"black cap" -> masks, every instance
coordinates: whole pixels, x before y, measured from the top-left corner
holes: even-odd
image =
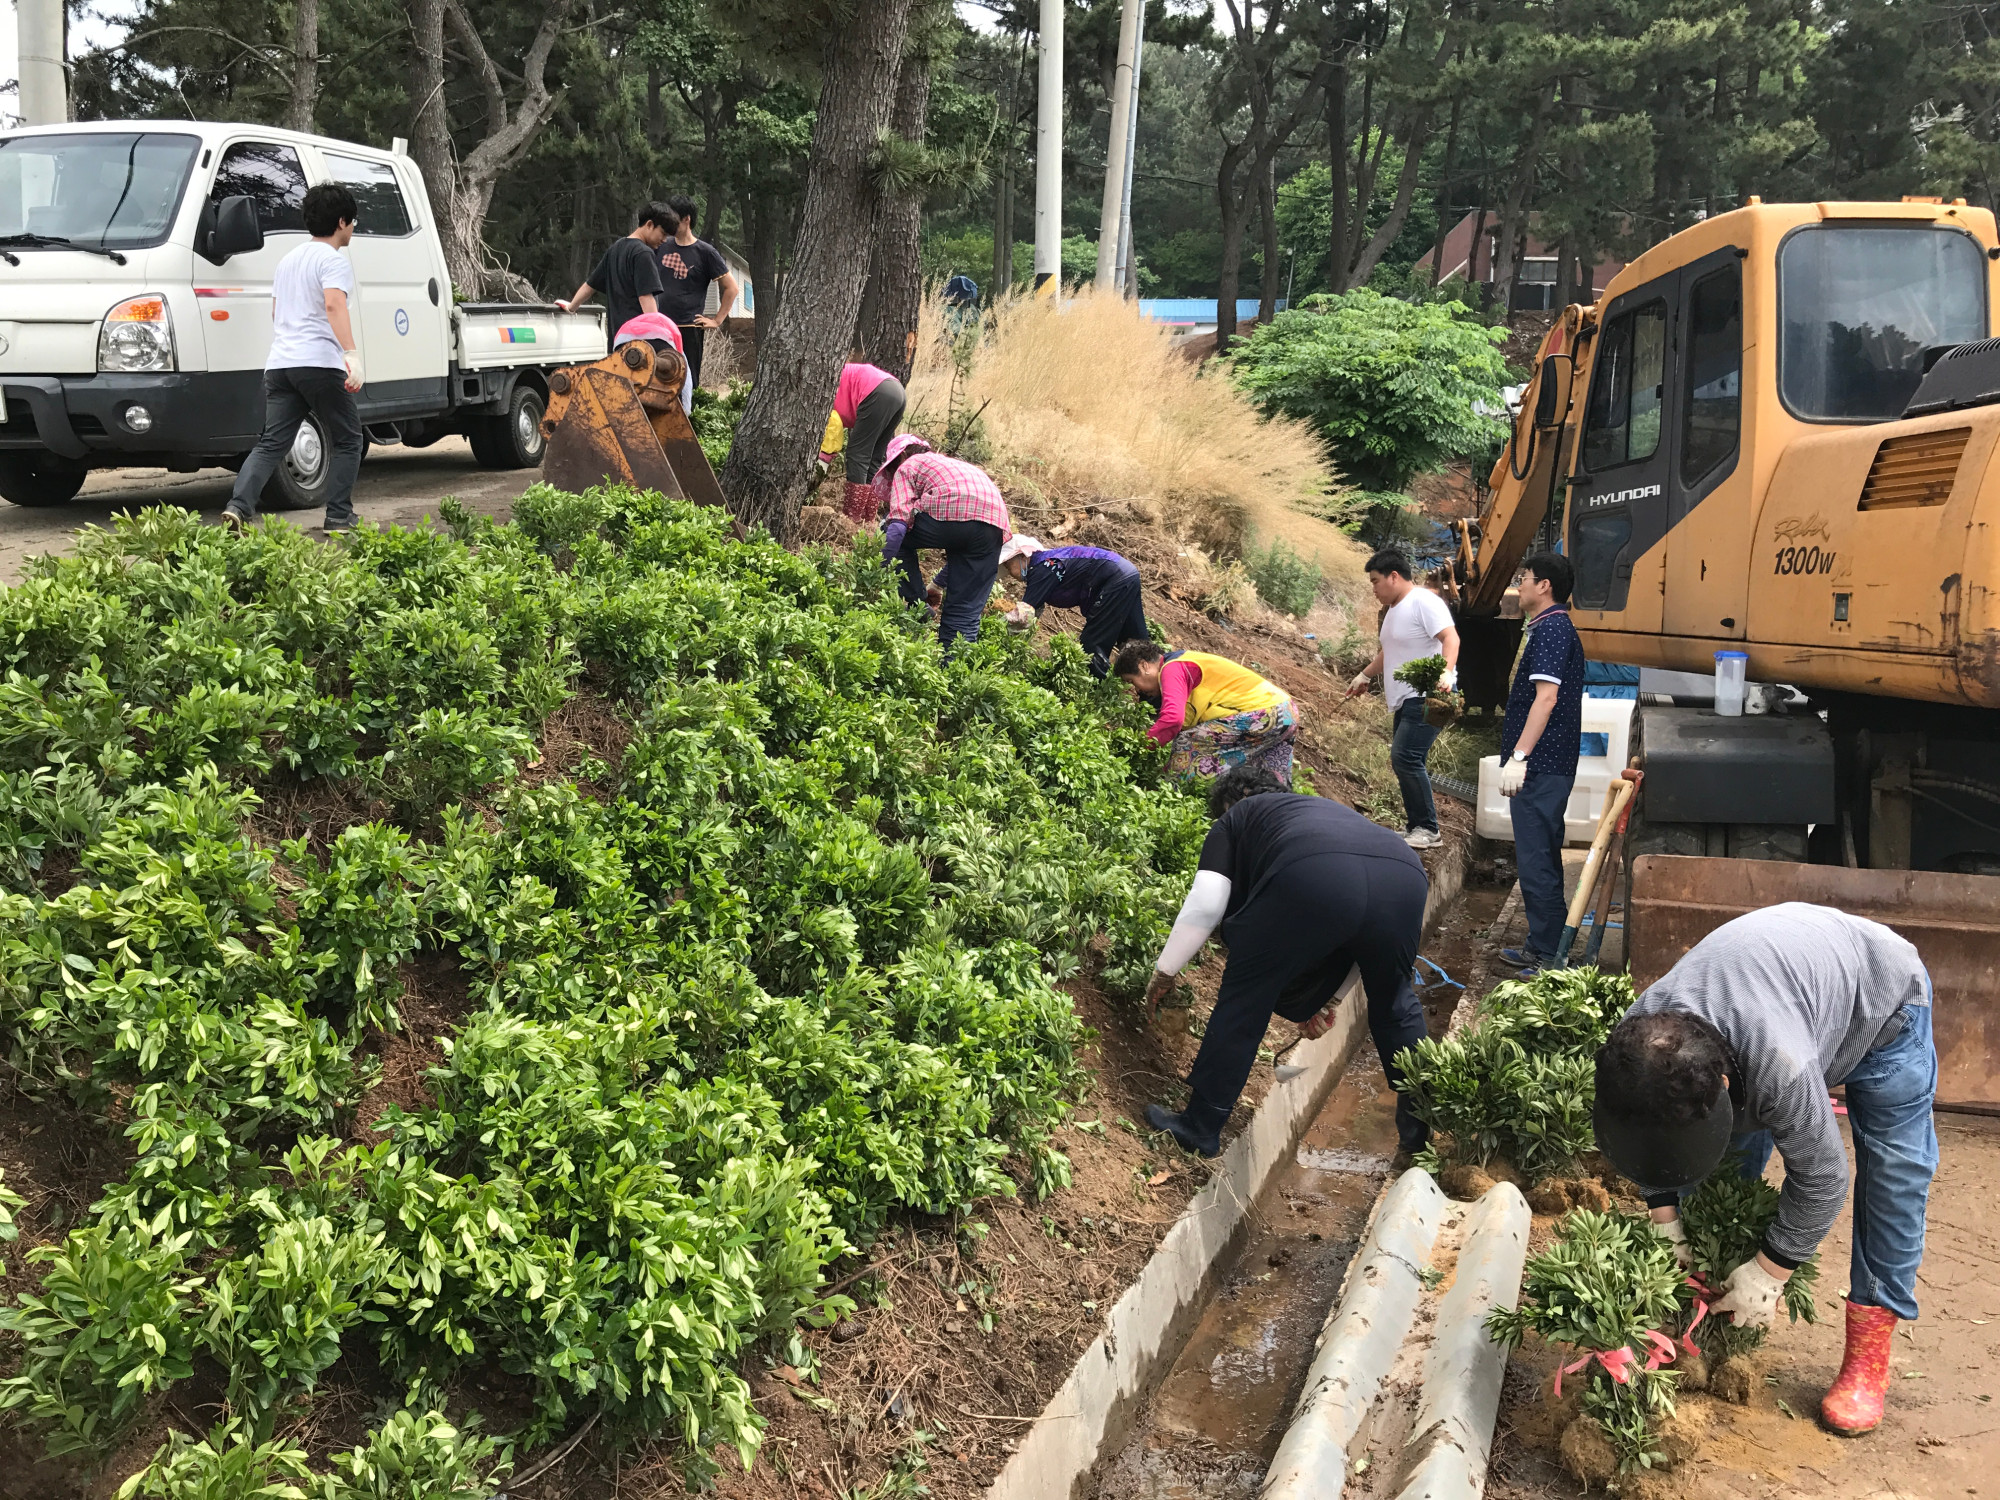
[[[1684,1124],[1668,1125],[1654,1116],[1621,1114],[1610,1111],[1601,1092],[1594,1103],[1593,1122],[1598,1149],[1621,1174],[1650,1192],[1687,1192],[1709,1175],[1721,1161],[1734,1131],[1734,1108],[1727,1088],[1722,1086],[1705,1114]]]

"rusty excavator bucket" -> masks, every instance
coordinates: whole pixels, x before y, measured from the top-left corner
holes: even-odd
[[[686,368],[683,356],[672,349],[657,353],[645,340],[631,342],[596,363],[559,370],[550,377],[550,398],[541,427],[548,440],[542,466],[543,479],[560,490],[579,492],[601,483],[622,483],[722,508],[724,497],[681,401],[680,390]]]
[[[1658,979],[1695,943],[1728,920],[1779,902],[1800,901],[1829,906],[1888,925],[1916,946],[1933,980],[1933,1031],[1939,1063],[1938,1109],[2000,1116],[2000,877],[1921,871],[1860,869],[1740,858],[1712,858],[1647,854],[1633,860],[1626,918],[1632,980],[1640,989]]]

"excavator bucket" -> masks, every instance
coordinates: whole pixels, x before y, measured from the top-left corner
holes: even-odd
[[[1729,920],[1775,903],[1800,901],[1829,906],[1888,925],[1915,945],[1929,970],[1934,988],[1933,1026],[1939,1062],[1937,1109],[2000,1116],[2000,877],[1901,870],[1875,870],[1746,859],[1643,855],[1633,861],[1626,930],[1633,981],[1641,989],[1658,979],[1696,942]]]
[[[550,378],[550,399],[542,422],[547,444],[542,466],[543,479],[558,488],[576,493],[600,483],[624,483],[722,508],[726,502],[679,397],[686,366],[678,351],[658,352],[643,341],[634,341],[596,363],[556,371]]]

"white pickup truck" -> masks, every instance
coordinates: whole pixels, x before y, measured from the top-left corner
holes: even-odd
[[[0,495],[19,505],[60,505],[75,496],[90,468],[149,466],[185,471],[214,466],[239,467],[262,429],[261,376],[272,333],[272,276],[281,258],[306,240],[300,208],[309,185],[332,179],[350,186],[360,213],[348,254],[356,276],[353,322],[368,381],[356,400],[371,443],[424,447],[453,432],[466,434],[480,463],[496,468],[537,466],[545,443],[540,425],[552,370],[602,358],[608,346],[603,308],[455,302],[422,177],[408,156],[296,132],[236,123],[126,121],[35,127],[0,133]],[[309,420],[263,499],[271,506],[305,508],[323,504],[328,444]]]

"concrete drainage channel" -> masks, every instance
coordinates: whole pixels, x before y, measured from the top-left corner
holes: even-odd
[[[1514,1306],[1525,1261],[1531,1216],[1526,1200],[1511,1184],[1499,1184],[1470,1207],[1449,1201],[1427,1173],[1412,1168],[1379,1201],[1366,1242],[1350,1270],[1341,1303],[1325,1327],[1295,1416],[1273,1460],[1263,1492],[1264,1500],[1312,1500],[1339,1495],[1400,1500],[1471,1500],[1481,1494],[1507,1357],[1485,1334],[1485,1317],[1494,1306]]]
[[[1392,1100],[1365,1036],[1365,999],[1354,979],[1342,991],[1335,1029],[1292,1050],[1287,1068],[1244,1131],[1227,1146],[1209,1183],[1188,1206],[987,1491],[989,1500],[1028,1500],[1254,1494],[1263,1481],[1269,1433],[1285,1423],[1282,1409],[1344,1270],[1349,1297],[1359,1295],[1379,1257],[1375,1239],[1401,1221],[1377,1199],[1393,1148]],[[1176,1387],[1191,1362],[1236,1372],[1248,1398],[1235,1455],[1220,1454],[1231,1472],[1191,1487],[1176,1473],[1151,1468],[1148,1431],[1176,1401]],[[1421,1293],[1411,1304],[1423,1333],[1458,1317],[1468,1294],[1445,1307],[1461,1280],[1448,1272],[1476,1224],[1449,1204],[1434,1215],[1421,1249],[1396,1242]],[[1478,1410],[1463,1418],[1456,1401],[1425,1420],[1434,1447],[1471,1450]],[[1426,914],[1427,933],[1460,901],[1466,862],[1439,861]],[[1353,1454],[1373,1455],[1400,1421],[1407,1435],[1414,1414],[1360,1423],[1346,1440]],[[1320,1333],[1314,1370],[1350,1337],[1337,1331],[1348,1304],[1344,1300]],[[1203,1382],[1183,1394],[1202,1408],[1199,1426],[1214,1426],[1217,1405]],[[1325,1476],[1297,1493],[1337,1493],[1338,1480]],[[1528,1211],[1521,1202],[1518,1241],[1524,1254]],[[1262,1295],[1261,1309],[1244,1320],[1242,1303]],[[1360,1473],[1390,1466],[1387,1459],[1369,1456]],[[1482,1476],[1486,1436],[1476,1443]],[[1369,1405],[1358,1386],[1349,1399]]]

